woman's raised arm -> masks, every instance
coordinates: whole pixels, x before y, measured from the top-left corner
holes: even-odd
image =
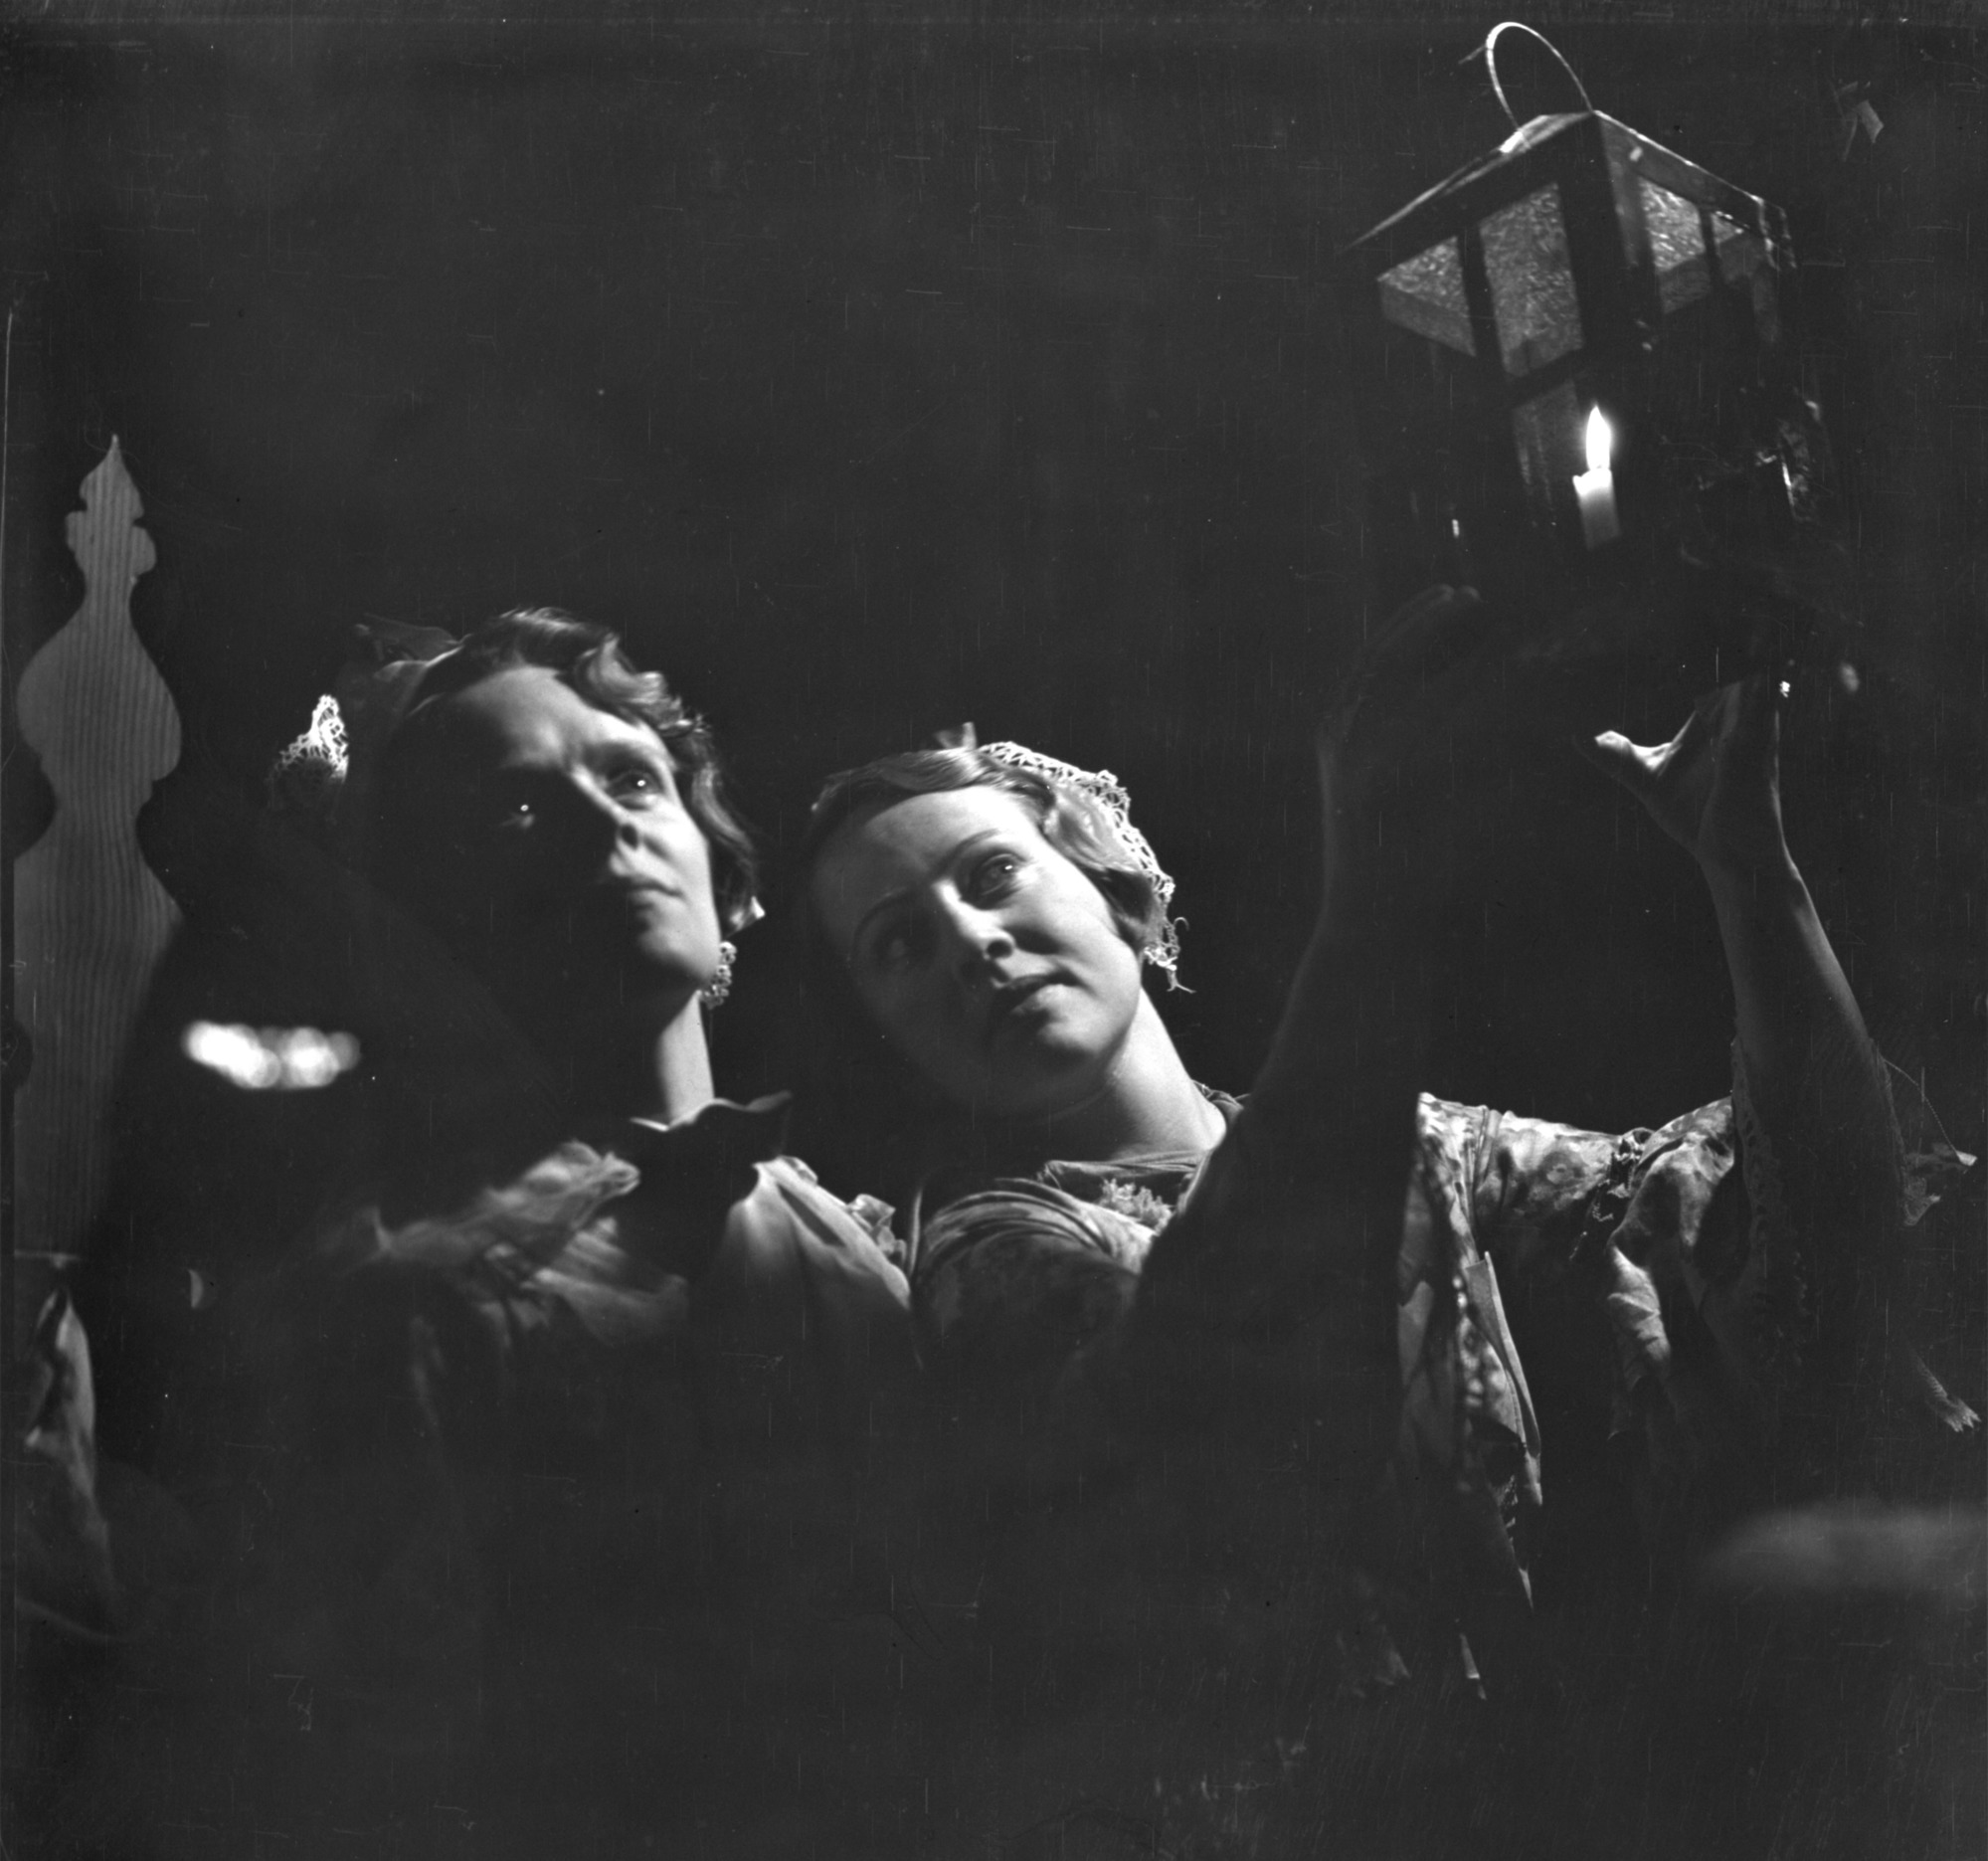
[[[1320,911],[1269,1056],[1247,1103],[1183,1208],[1155,1246],[1140,1286],[1142,1345],[1161,1344],[1171,1390],[1180,1400],[1228,1406],[1245,1428],[1269,1430],[1318,1472],[1360,1488],[1378,1475],[1395,1436],[1398,1388],[1395,1274],[1436,967],[1428,942],[1451,865],[1444,850],[1470,809],[1457,791],[1451,724],[1472,710],[1488,624],[1474,594],[1439,587],[1396,614],[1368,650],[1352,699],[1320,734],[1325,869]],[[1218,1365],[1221,1394],[1211,1396],[1208,1367]]]
[[[1827,1343],[1849,1344],[1857,1309],[1885,1331],[1884,1306],[1901,1260],[1901,1160],[1885,1068],[1783,834],[1777,753],[1785,682],[1772,674],[1759,674],[1709,693],[1669,744],[1644,748],[1611,731],[1595,739],[1589,755],[1643,803],[1664,831],[1694,856],[1710,890],[1734,994],[1741,1129],[1773,1154],[1773,1171]],[[1749,1173],[1759,1195],[1762,1158]]]

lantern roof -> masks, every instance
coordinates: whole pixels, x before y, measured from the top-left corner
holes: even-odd
[[[1756,236],[1766,231],[1764,202],[1598,109],[1539,114],[1519,127],[1494,149],[1470,160],[1343,249],[1340,259],[1386,263],[1379,255],[1402,256],[1429,232],[1488,203],[1479,196],[1525,192],[1566,165],[1600,162],[1617,175],[1629,163],[1647,179],[1685,197],[1719,211]]]
[[[1536,116],[1518,128],[1496,148],[1470,160],[1360,236],[1346,249],[1349,254],[1378,240],[1400,224],[1418,215],[1425,207],[1463,189],[1508,158],[1536,144],[1565,124],[1597,112],[1561,112]]]

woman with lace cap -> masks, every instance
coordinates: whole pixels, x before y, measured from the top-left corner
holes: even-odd
[[[625,1852],[644,1838],[673,1853],[701,1831],[721,1848],[798,1825],[828,1833],[871,1806],[845,1773],[844,1728],[874,1693],[898,1711],[874,1443],[878,1406],[911,1369],[904,1280],[875,1230],[782,1151],[785,1100],[732,1105],[714,1093],[705,1020],[725,997],[734,935],[756,917],[752,847],[726,798],[710,733],[655,672],[636,670],[607,630],[533,609],[351,675],[275,773],[277,801],[292,823],[328,823],[329,862],[280,833],[268,845],[322,913],[295,923],[297,961],[351,947],[346,1018],[363,1048],[373,1138],[361,1181],[299,1241],[239,1260],[190,1308],[178,1274],[169,1406],[153,1475],[192,1513],[209,1572],[126,1694],[170,1702],[186,1754],[173,1772],[182,1815],[145,1821],[158,1853],[183,1823],[191,1853],[232,1821],[299,1838],[317,1827],[395,1828],[423,1854],[473,1836],[477,1852]]]
[[[1157,1665],[1151,1637],[1128,1631],[1113,1594],[1186,1578],[1175,1624],[1208,1619],[1205,1591],[1229,1604],[1175,1678],[1256,1671],[1258,1705],[1398,1680],[1406,1647],[1419,1674],[1511,1697],[1536,1659],[1530,1584],[1542,1495],[1540,1429],[1499,1287],[1523,1285],[1608,1432],[1650,1559],[1677,1572],[1742,1506],[1817,1478],[1835,1429],[1886,1366],[1949,1428],[1973,1426],[1886,1321],[1907,1221],[1930,1191],[1907,1184],[1886,1074],[1782,836],[1777,777],[1780,682],[1764,675],[1717,691],[1661,749],[1603,734],[1592,754],[1696,859],[1711,890],[1737,1003],[1732,1095],[1653,1129],[1602,1135],[1417,1095],[1450,847],[1472,829],[1455,776],[1488,685],[1483,616],[1469,595],[1435,591],[1393,621],[1320,748],[1326,812],[1326,896],[1268,1059],[1245,1105],[1191,1079],[1141,982],[1144,967],[1175,971],[1172,889],[1114,782],[1007,743],[891,755],[827,781],[801,851],[799,913],[819,995],[851,1050],[922,1095],[936,1152],[906,1204],[914,1323],[925,1371],[946,1391],[963,1518],[1006,1507],[1014,1542],[1007,1625],[1031,1650],[1010,1668],[1100,1672],[1118,1647],[1145,1687]],[[1422,1606],[1378,1619],[1358,1566],[1425,1578]],[[1111,1568],[1123,1574],[1087,1601],[1067,1597],[1071,1570]],[[1083,1491],[1144,1495],[1090,1508],[1095,1542],[1072,1548]],[[1247,1684],[1222,1691],[1225,1737],[1250,1719]],[[1391,1557],[1369,1529],[1388,1511],[1415,1551]],[[1031,1624],[1031,1590],[1063,1599]]]

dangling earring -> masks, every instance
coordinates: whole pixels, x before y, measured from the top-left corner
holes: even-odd
[[[707,1011],[714,1011],[721,1007],[729,997],[732,988],[736,947],[727,939],[719,944],[719,960],[712,978],[699,993],[699,999]]]

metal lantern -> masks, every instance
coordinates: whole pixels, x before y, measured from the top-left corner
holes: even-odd
[[[1361,238],[1342,258],[1350,327],[1369,400],[1362,425],[1371,493],[1368,541],[1384,594],[1398,599],[1434,581],[1470,581],[1495,594],[1575,602],[1696,549],[1769,551],[1815,524],[1822,428],[1802,390],[1790,333],[1794,264],[1782,212],[1591,107],[1576,79],[1549,46],[1582,107],[1539,116]],[[1501,104],[1497,55],[1501,36],[1531,28],[1498,26],[1482,48]]]

